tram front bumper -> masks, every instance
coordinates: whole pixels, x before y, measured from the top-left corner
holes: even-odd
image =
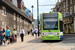
[[[58,36],[49,35],[47,36],[42,36],[42,40],[60,40],[60,37]]]

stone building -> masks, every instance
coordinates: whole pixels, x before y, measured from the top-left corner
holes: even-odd
[[[75,33],[75,0],[61,0],[58,4],[57,6],[56,4],[56,12],[61,12],[63,16],[64,26],[64,32],[67,33],[71,33],[69,34]],[[58,8],[58,9],[57,10],[57,8]]]
[[[19,31],[22,26],[23,27],[25,31],[25,33],[27,33],[27,29],[31,29],[31,27],[32,23],[31,18],[28,17],[25,13],[25,9],[24,5],[20,4],[22,3],[22,0],[15,0],[16,2],[16,4],[14,4],[14,0],[0,0],[0,27],[2,25],[5,29],[7,25],[10,29],[12,33],[13,29],[16,29],[19,34]]]

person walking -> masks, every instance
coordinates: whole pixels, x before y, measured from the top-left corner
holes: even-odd
[[[32,28],[30,31],[30,32],[32,36]]]
[[[38,31],[37,27],[32,31],[33,34],[34,32],[37,39],[37,35]]]
[[[6,43],[4,39],[5,32],[5,28],[4,30],[2,25],[0,29],[0,35],[1,47],[3,45],[2,42],[3,40],[5,47],[6,45]]]
[[[30,32],[28,29],[28,36]]]
[[[17,33],[16,29],[13,29],[13,33],[17,39]]]
[[[24,37],[25,33],[24,29],[22,28],[21,27],[19,34],[21,38],[21,42],[23,42]]]
[[[6,34],[6,40],[7,42],[5,43],[10,45],[10,40],[11,30],[10,32],[9,27],[6,27],[6,32],[5,30]]]

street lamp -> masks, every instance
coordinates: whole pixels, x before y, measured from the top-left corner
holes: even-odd
[[[32,19],[33,20],[33,10],[34,6],[33,5],[31,6],[32,10]],[[34,22],[32,20],[32,25],[33,29],[34,29],[33,23]]]
[[[32,18],[33,16],[33,10],[34,6],[33,5],[31,6],[32,10]]]

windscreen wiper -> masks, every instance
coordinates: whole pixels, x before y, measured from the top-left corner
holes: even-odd
[[[52,32],[50,30],[47,31]]]
[[[50,33],[51,31],[47,28]]]

